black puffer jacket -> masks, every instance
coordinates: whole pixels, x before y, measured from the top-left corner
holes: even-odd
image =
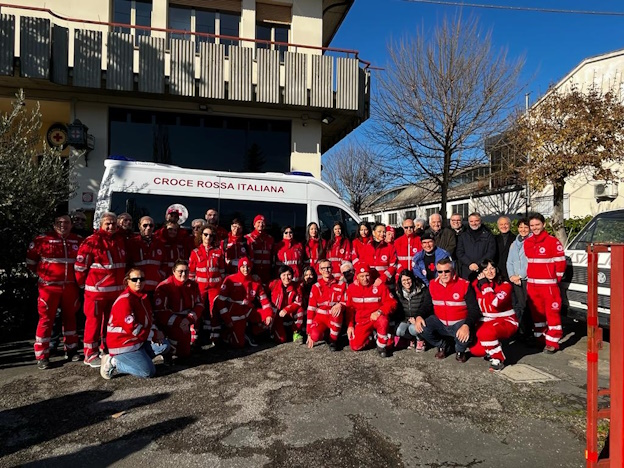
[[[399,284],[395,295],[397,302],[397,307],[394,314],[395,323],[406,321],[411,317],[416,317],[420,306],[425,296],[426,286],[419,281],[417,284],[413,285],[410,293],[407,298],[403,289]]]

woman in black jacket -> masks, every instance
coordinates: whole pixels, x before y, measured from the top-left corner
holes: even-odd
[[[426,285],[418,278],[416,278],[411,270],[405,269],[399,274],[397,286],[395,294],[398,304],[395,313],[395,320],[398,324],[395,332],[396,337],[410,340],[410,349],[416,349],[417,353],[425,350],[425,342],[418,335],[415,328],[415,318],[426,292]]]

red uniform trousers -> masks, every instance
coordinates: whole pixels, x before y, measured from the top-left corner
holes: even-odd
[[[501,362],[505,360],[505,356],[502,350],[500,339],[507,339],[512,337],[518,330],[518,324],[513,321],[502,319],[498,319],[485,322],[481,322],[478,327],[476,333],[477,343],[470,347],[470,353],[476,357],[482,357],[488,354],[491,358],[500,360]]]
[[[366,348],[371,345],[373,337],[373,331],[377,331],[377,336],[376,345],[381,348],[385,348],[388,344],[390,336],[388,332],[389,323],[387,316],[381,315],[374,321],[370,320],[362,322],[356,322],[354,329],[354,337],[350,341],[350,346],[353,351],[358,351]]]
[[[49,344],[56,312],[60,305],[62,315],[63,330],[64,340],[64,350],[68,351],[76,349],[78,341],[78,337],[76,333],[76,314],[80,307],[80,302],[79,289],[76,283],[67,283],[62,286],[39,286],[38,310],[39,318],[37,328],[34,349],[37,361],[49,358]]]
[[[331,313],[318,309],[316,312],[311,324],[310,323],[308,335],[315,342],[316,342],[324,339],[325,333],[329,329],[329,341],[336,342],[338,338],[342,326],[343,316],[343,312],[341,311],[338,317],[331,316]]]
[[[106,341],[106,329],[112,307],[120,292],[104,293],[85,291],[84,306],[84,311],[86,319],[84,333],[84,350],[85,362],[91,355],[97,355],[100,348],[103,352],[107,352]]]
[[[544,344],[559,349],[559,342],[563,335],[561,320],[561,298],[559,284],[545,285],[537,285],[529,282],[527,285],[527,300],[534,323],[534,335],[540,344]]]
[[[275,315],[273,323],[273,331],[276,343],[284,343],[288,340],[286,333],[288,329],[292,332],[298,331],[296,332],[302,333],[303,321],[303,311],[300,309],[295,318],[289,315],[280,318],[279,313]]]
[[[246,315],[238,316],[232,316],[231,327],[223,327],[224,341],[228,342],[232,348],[236,348],[240,349],[245,347],[245,334],[248,322],[252,325],[252,334],[259,334],[267,329],[262,324],[262,309],[257,309],[253,308]]]
[[[172,351],[177,357],[182,358],[187,357],[191,355],[191,344],[194,340],[193,339],[191,325],[184,327],[180,326],[180,324],[174,325],[164,327],[164,333],[168,338],[172,348]],[[186,318],[188,314],[185,312],[178,315]],[[179,314],[173,314],[174,316]]]
[[[219,311],[214,310],[214,303],[219,294],[220,286],[215,288],[206,288],[202,293],[202,300],[205,306],[203,317],[203,330],[205,334],[209,334],[211,339],[217,338],[220,336],[221,326]]]

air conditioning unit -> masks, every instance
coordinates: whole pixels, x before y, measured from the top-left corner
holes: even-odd
[[[617,198],[618,194],[618,184],[611,182],[602,182],[594,185],[594,197],[598,200],[613,200]]]

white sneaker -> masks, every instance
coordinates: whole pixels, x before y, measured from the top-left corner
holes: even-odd
[[[101,362],[100,373],[103,378],[107,380],[111,379],[115,373],[116,369],[112,362],[112,357],[108,354],[104,354],[101,358]]]

